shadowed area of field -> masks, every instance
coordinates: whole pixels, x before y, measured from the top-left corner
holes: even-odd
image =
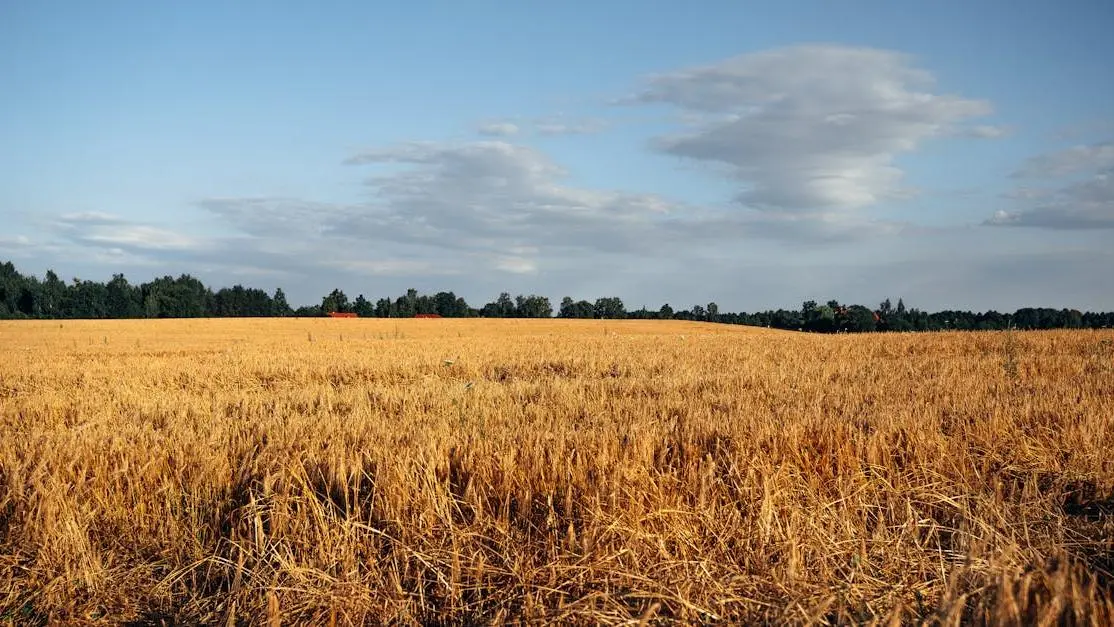
[[[701,323],[642,321],[227,319],[171,321],[58,321],[0,323],[0,619],[16,623],[102,621],[261,622],[271,617],[302,623],[554,621],[613,624],[648,622],[852,622],[884,620],[1029,624],[1043,619],[1103,624],[1114,618],[1114,332],[1081,332],[821,336]]]

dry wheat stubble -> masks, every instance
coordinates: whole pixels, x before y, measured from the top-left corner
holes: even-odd
[[[300,623],[456,622],[538,620],[592,623],[901,621],[1025,623],[1051,619],[1099,624],[1112,620],[1114,382],[1106,369],[1110,332],[816,336],[680,321],[313,320],[0,322],[0,621],[263,621],[269,616]]]

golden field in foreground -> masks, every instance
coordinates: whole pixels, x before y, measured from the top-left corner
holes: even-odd
[[[1044,621],[1110,624],[1114,617],[1114,332],[1087,331],[820,336],[697,323],[617,321],[271,319],[251,320],[4,322],[0,331],[0,622],[317,624],[563,622],[612,624],[885,622],[1029,624]]]

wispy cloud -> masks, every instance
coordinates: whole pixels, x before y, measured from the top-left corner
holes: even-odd
[[[1075,145],[1064,149],[1030,158],[1011,176],[1022,179],[1050,178],[1114,168],[1114,140],[1099,143]]]
[[[685,306],[714,297],[747,308],[795,304],[798,297],[872,298],[905,293],[945,299],[955,288],[972,297],[988,293],[982,284],[1000,279],[996,298],[1024,300],[1032,286],[1018,280],[1015,268],[1028,266],[1024,256],[994,255],[987,244],[1081,239],[1077,230],[1111,226],[1110,143],[1081,146],[1034,158],[1017,169],[1017,188],[989,224],[1040,227],[1060,232],[928,228],[888,213],[888,202],[912,197],[898,160],[938,137],[992,141],[1010,134],[1011,128],[987,123],[991,103],[939,90],[932,75],[900,52],[816,44],[771,50],[649,77],[604,120],[572,115],[488,119],[474,128],[480,136],[471,141],[409,141],[373,147],[341,158],[361,191],[344,202],[274,195],[202,197],[191,202],[208,230],[202,233],[95,211],[58,216],[31,239],[0,238],[0,251],[50,251],[51,257],[98,262],[115,268],[142,267],[232,276],[271,277],[316,299],[328,285],[359,285],[389,293],[408,286],[446,288],[485,296],[512,289],[591,295],[617,293]],[[666,195],[578,184],[562,164],[540,148],[543,137],[597,133],[640,116],[677,125],[647,140],[653,158],[680,156],[733,184],[738,195],[719,204],[697,204]],[[1092,281],[1101,279],[1092,262],[1109,256],[1070,250],[1044,259]],[[939,250],[949,247],[976,251],[941,270]],[[1046,272],[1033,272],[1042,281],[1055,283]]]
[[[968,128],[964,128],[959,132],[960,136],[981,139],[997,139],[1007,137],[1013,134],[1013,129],[1005,126],[987,125],[977,125]]]
[[[1084,139],[1111,135],[1114,130],[1114,119],[1109,118],[1105,119],[1100,119],[1087,120],[1065,125],[1055,129],[1050,133],[1051,139],[1058,141],[1076,141]]]
[[[517,135],[520,130],[519,125],[509,122],[487,122],[482,124],[477,128],[477,132],[481,135],[491,137],[509,137]]]
[[[1020,186],[1007,195],[1007,200],[1013,200],[1014,208],[997,210],[984,224],[991,226],[1008,226],[1068,230],[1114,229],[1114,141],[1098,143],[1075,146],[1030,158],[1013,174],[1014,178],[1031,182],[1037,180],[1048,180],[1054,182],[1044,187]]]
[[[609,125],[605,120],[598,118],[573,118],[561,115],[539,118],[533,122],[533,130],[542,136],[576,135],[588,135],[598,133],[607,129]]]
[[[0,236],[0,251],[4,251],[8,254],[15,254],[32,248],[34,244],[29,237],[22,235],[14,236]]]
[[[528,118],[518,118],[486,121],[480,124],[475,131],[483,137],[508,138],[520,135],[531,135],[544,137],[597,134],[609,129],[609,123],[604,119],[592,117],[577,117],[559,114]]]
[[[926,140],[963,131],[965,121],[990,114],[990,102],[937,92],[931,73],[914,66],[910,57],[892,51],[835,45],[804,45],[742,55],[716,63],[649,77],[641,90],[621,102],[628,104],[666,104],[680,109],[694,129],[654,138],[652,148],[666,154],[726,165],[740,187],[738,202],[761,211],[801,213],[843,211],[871,206],[907,193],[900,185],[904,174],[894,163],[897,155],[915,150]],[[974,127],[967,132],[988,137],[990,127]]]
[[[137,251],[190,250],[205,247],[204,241],[175,231],[147,224],[134,224],[112,214],[93,212],[60,215],[53,223],[54,228],[59,232],[65,233],[73,242],[89,244],[105,248],[116,248]]]

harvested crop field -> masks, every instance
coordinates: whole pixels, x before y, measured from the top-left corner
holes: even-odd
[[[252,320],[0,322],[0,622],[320,624],[563,622],[594,624],[901,622],[1026,624],[1043,621],[1111,624],[1114,610],[1114,331],[818,336],[712,324],[653,321],[273,319]]]

